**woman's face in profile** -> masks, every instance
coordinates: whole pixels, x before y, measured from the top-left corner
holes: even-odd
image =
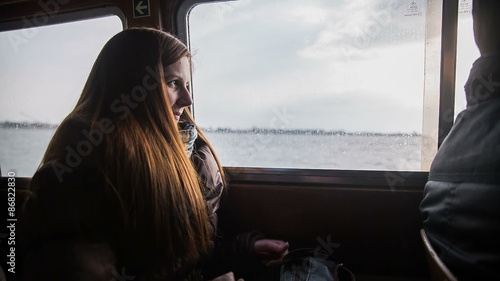
[[[179,121],[180,117],[183,112],[184,108],[192,104],[192,100],[190,92],[190,83],[191,79],[190,66],[190,62],[187,56],[180,58],[177,62],[172,64],[165,67],[164,70],[165,78],[169,100],[172,107],[172,111],[177,122]]]

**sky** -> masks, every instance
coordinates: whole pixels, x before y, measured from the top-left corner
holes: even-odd
[[[422,126],[425,32],[425,1],[369,0],[346,1],[314,0],[240,0],[234,2],[203,4],[193,9],[189,18],[194,67],[193,82],[195,116],[199,125],[206,128],[254,128],[343,130],[353,132],[420,133]],[[94,61],[105,42],[123,28],[118,16],[99,19],[27,30],[0,33],[0,121],[58,123],[70,112],[78,98]],[[457,83],[462,88],[473,60],[479,56],[473,43],[470,14],[462,13],[460,22],[459,51]],[[460,99],[456,107],[465,107]]]
[[[309,1],[291,0],[244,0],[233,2],[206,4],[194,8],[189,18],[191,46],[194,51],[195,74],[195,105],[198,123],[208,128],[216,124],[231,128],[266,127],[270,128],[343,130],[351,132],[420,133],[422,128],[425,40],[425,1],[371,0],[345,1],[313,0]],[[463,86],[472,63],[479,55],[473,41],[470,14],[464,13],[468,3],[462,0],[461,28],[460,41],[466,45],[460,55],[468,57],[459,59],[457,80],[459,99],[457,107],[464,108]],[[283,122],[275,122],[284,113],[289,117]]]

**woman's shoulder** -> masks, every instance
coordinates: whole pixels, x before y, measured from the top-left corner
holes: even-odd
[[[218,165],[214,155],[211,150],[209,145],[202,140],[203,139],[198,138],[195,143],[195,148],[192,156],[191,157],[196,171],[204,183],[205,187],[211,187],[215,189],[223,188],[223,182],[221,172]]]
[[[195,168],[202,182],[203,190],[204,195],[205,199],[210,198],[216,198],[220,197],[224,188],[224,184],[220,170],[216,160],[209,146],[206,142],[199,138],[195,141],[195,148],[192,156],[191,157]]]
[[[89,127],[90,129],[90,124],[88,121],[84,121],[82,118],[72,117],[73,118],[68,118],[63,121],[57,128],[56,131],[56,135],[60,135],[60,137],[64,137],[70,140],[76,138],[80,138],[84,130],[88,130]]]
[[[211,150],[208,144],[200,138],[198,138],[195,143],[195,147],[191,158],[195,166],[195,168],[202,179],[205,177],[215,177],[219,174],[220,175],[219,167]]]
[[[84,233],[101,233],[119,223],[118,206],[117,200],[107,192],[106,184],[102,176],[94,170],[83,166],[59,177],[56,170],[49,163],[36,172],[30,183],[30,193],[20,213],[18,220],[22,239],[28,244],[33,243],[38,244],[44,241],[48,241],[62,237],[71,237]]]
[[[66,190],[76,189],[85,187],[87,190],[87,186],[95,186],[104,181],[101,174],[96,169],[83,164],[73,168],[75,169],[68,170],[64,177],[61,177],[58,173],[58,160],[54,160],[46,163],[36,171],[31,180],[30,185],[30,190],[35,191],[41,187],[49,186],[55,188],[63,188]]]
[[[35,212],[42,211],[46,215],[48,220],[50,216],[62,218],[63,217],[71,221],[71,216],[83,218],[83,212],[89,215],[91,209],[98,209],[102,199],[105,197],[105,182],[100,173],[88,167],[82,166],[62,174],[61,175],[55,162],[49,162],[38,170],[34,175],[30,183],[30,194],[24,208],[24,212],[34,211]]]

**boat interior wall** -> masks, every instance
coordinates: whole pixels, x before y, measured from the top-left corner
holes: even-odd
[[[422,221],[418,207],[422,198],[422,190],[396,190],[348,186],[327,187],[323,186],[306,186],[298,184],[289,184],[283,185],[265,184],[234,183],[229,185],[225,207],[221,212],[221,225],[225,226],[224,232],[234,234],[251,230],[259,230],[270,237],[289,241],[291,249],[306,247],[319,248],[331,252],[349,268],[358,275],[367,276],[382,276],[402,279],[409,278],[424,278],[428,276],[424,251],[418,230],[422,227]]]

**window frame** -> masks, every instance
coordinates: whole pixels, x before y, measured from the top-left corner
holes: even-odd
[[[424,108],[430,103],[434,103],[437,113],[437,133],[435,124],[436,120],[424,121],[422,137],[426,132],[433,141],[429,151],[433,158],[439,147],[450,131],[454,121],[450,116],[454,115],[457,42],[457,33],[459,5],[459,0],[427,0],[427,13],[431,12],[440,19],[440,40],[435,48],[438,48],[439,60],[439,83],[428,82],[425,78],[426,83],[424,96],[430,94],[426,91],[437,93],[434,98],[426,98],[424,102]],[[288,179],[294,178],[293,182],[322,183],[334,184],[338,182],[337,176],[349,178],[348,184],[354,183],[352,175],[359,176],[371,182],[370,186],[387,186],[387,182],[380,181],[381,177],[385,178],[383,174],[389,172],[398,174],[406,179],[420,181],[420,188],[424,186],[421,181],[423,176],[427,176],[428,172],[371,171],[361,170],[344,170],[294,169],[226,167],[232,176],[231,180],[267,181],[272,178],[271,175],[279,176],[280,180],[271,180],[271,182],[288,182]],[[177,37],[190,47],[189,34],[189,14],[193,8],[200,4],[236,1],[234,0],[186,0],[179,5],[176,15]],[[317,177],[333,177],[328,181],[322,180],[318,182]],[[430,64],[426,48],[426,65]],[[367,179],[374,177],[379,179],[374,182]],[[428,159],[428,167],[433,159]],[[436,6],[439,11],[432,11]],[[195,102],[194,89],[192,93]],[[423,116],[427,113],[424,109]],[[421,155],[424,157],[424,150]],[[194,88],[195,83],[191,83]]]
[[[443,0],[443,7],[441,41],[441,69],[440,78],[441,84],[440,91],[439,114],[439,122],[438,129],[440,133],[438,136],[438,146],[439,148],[450,131],[454,123],[453,118],[449,118],[449,116],[454,116],[455,98],[456,67],[457,47],[458,26],[459,4],[459,0]]]
[[[324,186],[336,186],[340,185],[359,186],[368,186],[374,188],[395,188],[412,189],[416,188],[422,189],[427,179],[428,172],[375,171],[357,170],[288,169],[278,168],[259,168],[225,167],[231,177],[231,181],[259,183],[292,183],[306,185],[312,184]],[[456,55],[457,28],[459,0],[427,0],[427,2],[438,1],[442,8],[441,16],[440,67],[439,94],[438,127],[436,150],[450,131],[454,121],[448,117],[453,116],[454,108]],[[80,11],[63,13],[50,16],[47,23],[43,26],[89,19],[112,15],[118,16],[123,24],[123,30],[128,27],[127,20],[122,10],[114,5]],[[174,16],[177,29],[177,37],[189,46],[189,27],[188,16],[192,9],[199,4],[208,3],[236,1],[234,0],[185,0],[180,3]],[[0,31],[6,31],[24,28],[24,22],[20,20],[0,22]],[[392,177],[394,183],[390,183]]]
[[[105,6],[103,7],[93,8],[86,10],[77,11],[73,12],[67,12],[52,14],[47,17],[47,23],[42,25],[33,25],[28,28],[36,27],[40,27],[58,24],[75,22],[85,20],[94,19],[107,16],[117,16],[121,19],[123,29],[128,29],[128,24],[126,18],[123,12],[119,7],[115,6]],[[24,20],[17,19],[12,21],[0,22],[0,32],[17,30],[21,30],[26,28]]]

